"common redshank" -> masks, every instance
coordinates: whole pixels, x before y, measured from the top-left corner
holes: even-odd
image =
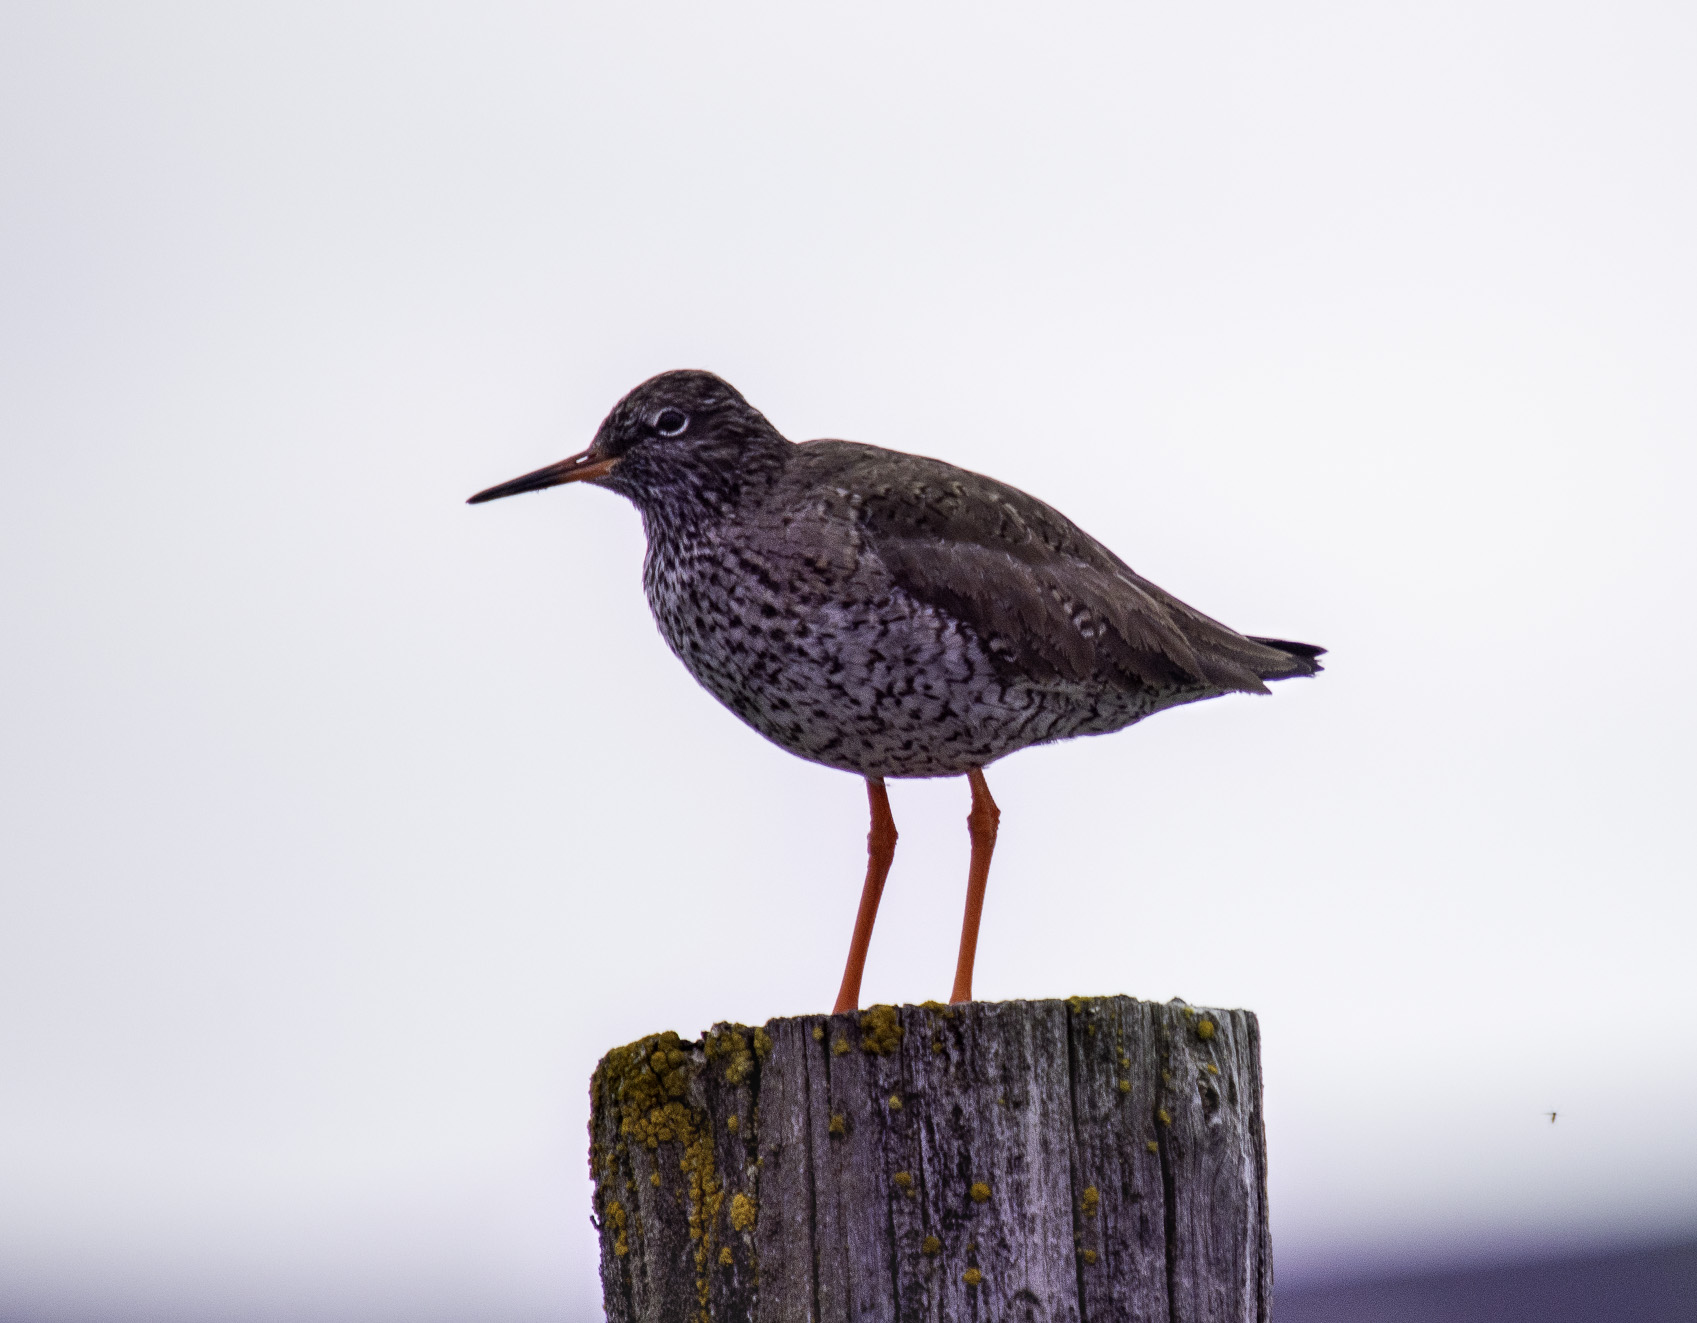
[[[887,778],[965,776],[971,788],[967,898],[951,1001],[969,1001],[984,894],[1000,816],[983,775],[989,763],[1031,745],[1115,731],[1163,709],[1233,692],[1266,693],[1265,681],[1317,674],[1320,646],[1239,634],[1165,593],[1051,507],[1011,486],[931,458],[840,440],[789,442],[727,382],[706,371],[683,370],[654,376],[618,401],[584,452],[472,496],[471,503],[585,481],[623,494],[639,509],[647,538],[644,589],[662,636],[700,684],[757,731],[792,754],[864,777],[871,809],[867,873],[835,1012],[857,1009],[866,951],[898,836],[885,790]]]

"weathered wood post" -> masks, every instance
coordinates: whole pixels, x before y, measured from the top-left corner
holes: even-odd
[[[1258,1029],[1253,1014],[1113,998],[872,1008],[858,1014],[777,1019],[758,1029],[721,1023],[695,1043],[662,1033],[608,1053],[594,1074],[591,1157],[608,1323],[906,1323],[1146,1323],[1266,1323],[1273,1277],[1267,1219]]]

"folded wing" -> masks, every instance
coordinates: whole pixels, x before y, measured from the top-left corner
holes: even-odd
[[[868,488],[856,514],[866,543],[901,590],[960,619],[990,643],[1003,662],[1034,679],[1107,680],[1153,686],[1204,684],[1224,691],[1266,692],[1263,681],[1317,673],[1320,647],[1245,636],[1184,604],[1135,572],[1059,512],[1015,488],[935,460],[836,442],[821,442],[802,449],[827,446],[877,457],[882,482]],[[858,467],[859,455],[840,453],[844,467]]]

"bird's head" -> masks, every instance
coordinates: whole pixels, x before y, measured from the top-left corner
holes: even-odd
[[[726,381],[704,370],[675,370],[655,376],[628,393],[607,416],[587,449],[562,461],[485,490],[469,498],[472,504],[571,482],[589,482],[623,493],[646,514],[712,512],[733,501],[747,482],[780,466],[790,443]]]

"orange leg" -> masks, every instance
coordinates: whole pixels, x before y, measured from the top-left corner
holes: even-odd
[[[963,1003],[972,1001],[972,976],[986,884],[998,828],[1000,813],[992,798],[981,769],[967,774],[972,792],[972,805],[967,819],[971,842],[971,851],[966,906],[951,1003]]]
[[[857,1011],[864,965],[881,896],[893,858],[898,836],[891,812],[886,788],[881,780],[867,778],[867,785],[871,814],[871,825],[868,837],[868,867],[847,962],[833,1014]]]

